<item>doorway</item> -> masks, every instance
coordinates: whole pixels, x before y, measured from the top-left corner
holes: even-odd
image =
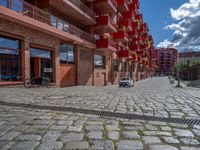
[[[31,65],[31,77],[36,78],[42,77],[46,77],[50,79],[51,82],[53,82],[53,65],[52,52],[50,51],[39,49],[32,48],[30,49],[31,55],[30,63]]]

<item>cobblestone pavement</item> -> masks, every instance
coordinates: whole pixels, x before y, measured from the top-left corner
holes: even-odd
[[[77,113],[24,108],[3,106],[0,105],[0,150],[53,150],[58,149],[62,150],[67,149],[105,149],[110,150],[114,149],[125,150],[188,150],[200,150],[200,125],[185,125],[162,122],[133,120],[123,119],[111,117],[103,117],[92,115],[88,115]],[[152,78],[136,83],[135,88],[118,88],[117,86],[103,87],[89,87],[53,88],[48,89],[44,88],[36,88],[30,89],[18,88],[0,88],[0,101],[34,104],[40,105],[61,106],[101,110],[106,110],[116,112],[128,112],[136,114],[144,114],[152,116],[177,117],[188,117],[199,118],[200,114],[200,102],[198,89],[188,88],[181,89],[175,88],[169,84],[167,78]]]
[[[0,150],[8,150],[6,149],[14,150],[45,150],[62,149],[60,150],[69,149],[105,149],[110,150],[114,149],[125,150],[143,150],[141,149],[150,150],[200,150],[200,125],[189,126],[162,122],[148,121],[139,121],[106,117],[102,117],[91,115],[78,114],[67,112],[58,112],[43,110],[24,109],[12,107],[4,107],[0,106]]]
[[[131,88],[119,88],[118,86],[98,87],[93,87],[83,86],[64,88],[38,88],[27,89],[21,88],[0,88],[0,101],[20,103],[33,104],[49,106],[59,106],[90,109],[95,110],[101,110],[114,112],[129,113],[154,116],[165,117],[188,118],[195,118],[200,116],[200,91],[196,89],[189,88],[179,89],[171,85],[166,77],[159,78],[155,78],[149,79],[136,83],[135,87]]]

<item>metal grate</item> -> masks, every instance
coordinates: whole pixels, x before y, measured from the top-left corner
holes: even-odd
[[[68,107],[64,107],[46,106],[36,105],[30,104],[16,103],[12,103],[0,101],[0,105],[5,106],[22,107],[26,108],[39,109],[50,110],[55,111],[59,111],[66,112],[66,111],[75,113],[79,113],[95,115],[106,117],[111,117],[127,119],[141,120],[150,121],[157,121],[164,122],[181,124],[196,125],[200,125],[200,119],[194,119],[176,118],[170,118],[158,117],[142,115],[132,114],[118,113],[105,111],[101,111],[84,109],[80,109]]]

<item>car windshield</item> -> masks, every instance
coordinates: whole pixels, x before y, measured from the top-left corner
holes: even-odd
[[[130,80],[130,78],[122,78],[121,80],[123,81],[124,80]]]

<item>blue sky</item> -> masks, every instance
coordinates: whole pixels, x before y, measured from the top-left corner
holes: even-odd
[[[171,39],[172,37],[173,31],[169,31],[164,29],[165,26],[169,24],[173,23],[173,20],[170,13],[170,8],[172,8],[176,9],[188,0],[140,0],[141,9],[140,9],[143,15],[144,19],[148,24],[150,31],[154,38],[155,44],[156,45],[161,42],[165,39]]]
[[[166,29],[164,28],[168,25],[172,25],[173,24],[180,25],[182,21],[186,18],[191,18],[191,13],[187,16],[180,18],[180,12],[184,13],[184,11],[189,8],[185,6],[188,5],[190,9],[186,11],[188,11],[198,14],[197,16],[199,16],[199,14],[198,10],[200,6],[200,1],[198,0],[140,0],[140,4],[141,6],[140,10],[143,15],[144,21],[147,22],[150,30],[150,34],[153,35],[154,41],[156,46],[165,40],[169,42],[162,43],[167,46],[169,45],[173,46],[179,44],[181,44],[177,42],[172,44],[171,42],[174,37],[178,31],[173,27],[168,27],[171,29]],[[177,49],[191,48],[191,46],[187,45],[188,46],[183,46],[179,45]],[[194,8],[198,8],[196,12],[192,12]],[[174,14],[171,10],[170,12],[171,7],[174,11],[175,9]]]

